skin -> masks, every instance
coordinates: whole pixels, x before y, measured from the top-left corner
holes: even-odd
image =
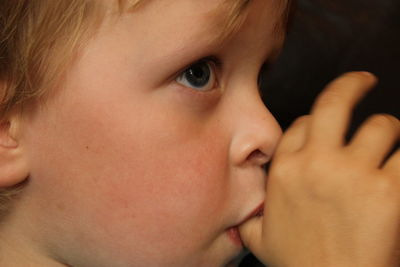
[[[241,234],[245,244],[268,266],[292,266],[391,267],[398,266],[400,259],[400,227],[398,223],[400,219],[400,149],[388,155],[400,138],[400,121],[391,115],[374,115],[363,124],[350,142],[346,143],[344,138],[352,109],[357,102],[376,82],[376,78],[369,73],[357,72],[347,74],[332,82],[318,98],[310,115],[298,119],[283,137],[272,162],[269,177],[266,198],[267,203],[263,218],[253,218],[241,226]]]
[[[271,159],[281,134],[278,124],[263,104],[258,93],[257,79],[261,66],[281,44],[282,36],[277,35],[273,25],[279,19],[273,1],[256,0],[251,3],[243,26],[223,43],[217,37],[221,35],[221,20],[227,12],[220,5],[222,1],[209,0],[199,1],[177,0],[173,2],[155,0],[144,4],[137,12],[126,14],[116,20],[109,15],[93,39],[83,49],[64,77],[60,87],[55,89],[44,103],[32,108],[21,117],[10,119],[15,152],[18,157],[18,165],[11,168],[12,177],[21,177],[25,170],[30,180],[0,230],[1,239],[1,264],[5,266],[112,266],[117,267],[140,266],[223,266],[235,259],[244,249],[229,238],[227,229],[239,223],[264,200],[265,173],[261,167]],[[209,55],[217,56],[224,66],[214,71],[217,79],[209,91],[199,91],[180,84],[175,80],[183,70],[198,60]]]

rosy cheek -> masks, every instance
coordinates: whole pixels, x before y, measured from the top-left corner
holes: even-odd
[[[103,197],[103,204],[93,216],[95,221],[103,221],[103,226],[109,231],[113,231],[113,223],[129,225],[138,228],[146,226],[146,235],[150,233],[151,237],[157,238],[160,234],[165,235],[165,229],[160,233],[161,229],[159,225],[164,224],[171,228],[177,227],[189,229],[201,224],[193,222],[203,222],[209,224],[209,220],[223,209],[224,200],[227,196],[228,185],[227,174],[227,150],[217,138],[211,138],[208,134],[193,141],[183,142],[190,139],[182,136],[178,136],[181,141],[171,142],[156,138],[148,141],[151,146],[129,145],[136,148],[130,151],[124,146],[114,150],[115,154],[108,153],[110,159],[109,166],[114,166],[108,175],[102,174],[103,178],[97,186],[99,197]],[[158,150],[157,147],[164,147]]]
[[[223,195],[223,190],[227,188],[226,171],[224,167],[226,163],[223,156],[217,153],[209,151],[202,146],[196,150],[196,146],[190,146],[190,149],[183,147],[172,152],[168,153],[157,152],[157,156],[143,152],[129,158],[136,163],[125,166],[123,164],[119,170],[120,177],[108,181],[104,186],[107,195],[114,199],[126,200],[132,203],[136,210],[143,212],[149,211],[150,214],[157,210],[164,213],[169,212],[175,212],[178,214],[188,210],[186,206],[190,206],[193,209],[200,209],[205,206],[206,202],[214,202]],[[141,202],[141,206],[133,204]],[[122,203],[125,206],[129,207],[130,205]]]
[[[53,169],[58,174],[61,167],[67,173],[60,183],[65,183],[64,188],[58,195],[64,195],[64,201],[69,203],[70,214],[66,215],[75,217],[87,227],[96,226],[97,230],[111,236],[117,236],[123,241],[134,231],[134,236],[156,240],[161,237],[168,239],[178,238],[176,230],[181,229],[182,236],[202,232],[195,227],[211,228],[215,227],[215,215],[223,212],[229,190],[227,165],[229,139],[220,126],[204,125],[188,115],[182,115],[168,106],[155,105],[154,109],[148,112],[148,103],[120,103],[127,97],[115,97],[114,106],[96,104],[91,106],[80,104],[81,110],[76,110],[75,116],[71,116],[71,111],[76,105],[70,103],[65,109],[65,117],[60,118],[64,127],[51,135],[59,137],[57,142],[63,142],[65,156],[59,158],[59,167]],[[136,114],[129,117],[125,114]],[[67,133],[66,129],[74,129]],[[72,176],[74,181],[69,181]]]

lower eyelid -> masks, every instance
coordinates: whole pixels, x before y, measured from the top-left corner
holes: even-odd
[[[196,101],[206,101],[215,100],[219,99],[222,95],[223,92],[217,80],[216,83],[213,88],[213,89],[205,91],[197,90],[187,87],[176,82],[174,84],[175,90],[177,90],[179,94],[181,94],[185,97],[190,97],[190,98],[195,100]]]

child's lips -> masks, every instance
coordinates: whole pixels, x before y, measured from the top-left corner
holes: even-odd
[[[263,215],[264,209],[264,202],[260,204],[250,213],[239,223],[235,226],[238,226],[244,223],[250,219],[254,217],[258,217]]]
[[[239,226],[247,221],[252,218],[255,217],[263,216],[264,207],[264,203],[261,203],[259,206],[250,213],[240,222],[234,226],[231,227],[227,229],[227,233],[229,237],[235,245],[242,247],[243,247],[243,242],[241,238],[240,233],[238,229]]]
[[[236,245],[240,247],[243,247],[243,242],[241,238],[240,233],[237,226],[236,227],[232,227],[227,229],[227,233],[232,242]]]

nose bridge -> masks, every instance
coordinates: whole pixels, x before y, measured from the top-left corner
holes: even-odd
[[[238,88],[237,94],[234,98],[236,108],[233,117],[233,133],[231,147],[231,159],[236,164],[240,164],[246,162],[254,153],[259,154],[261,153],[269,159],[274,152],[282,132],[280,127],[277,121],[265,106],[258,92],[257,84],[245,86],[248,88]]]

